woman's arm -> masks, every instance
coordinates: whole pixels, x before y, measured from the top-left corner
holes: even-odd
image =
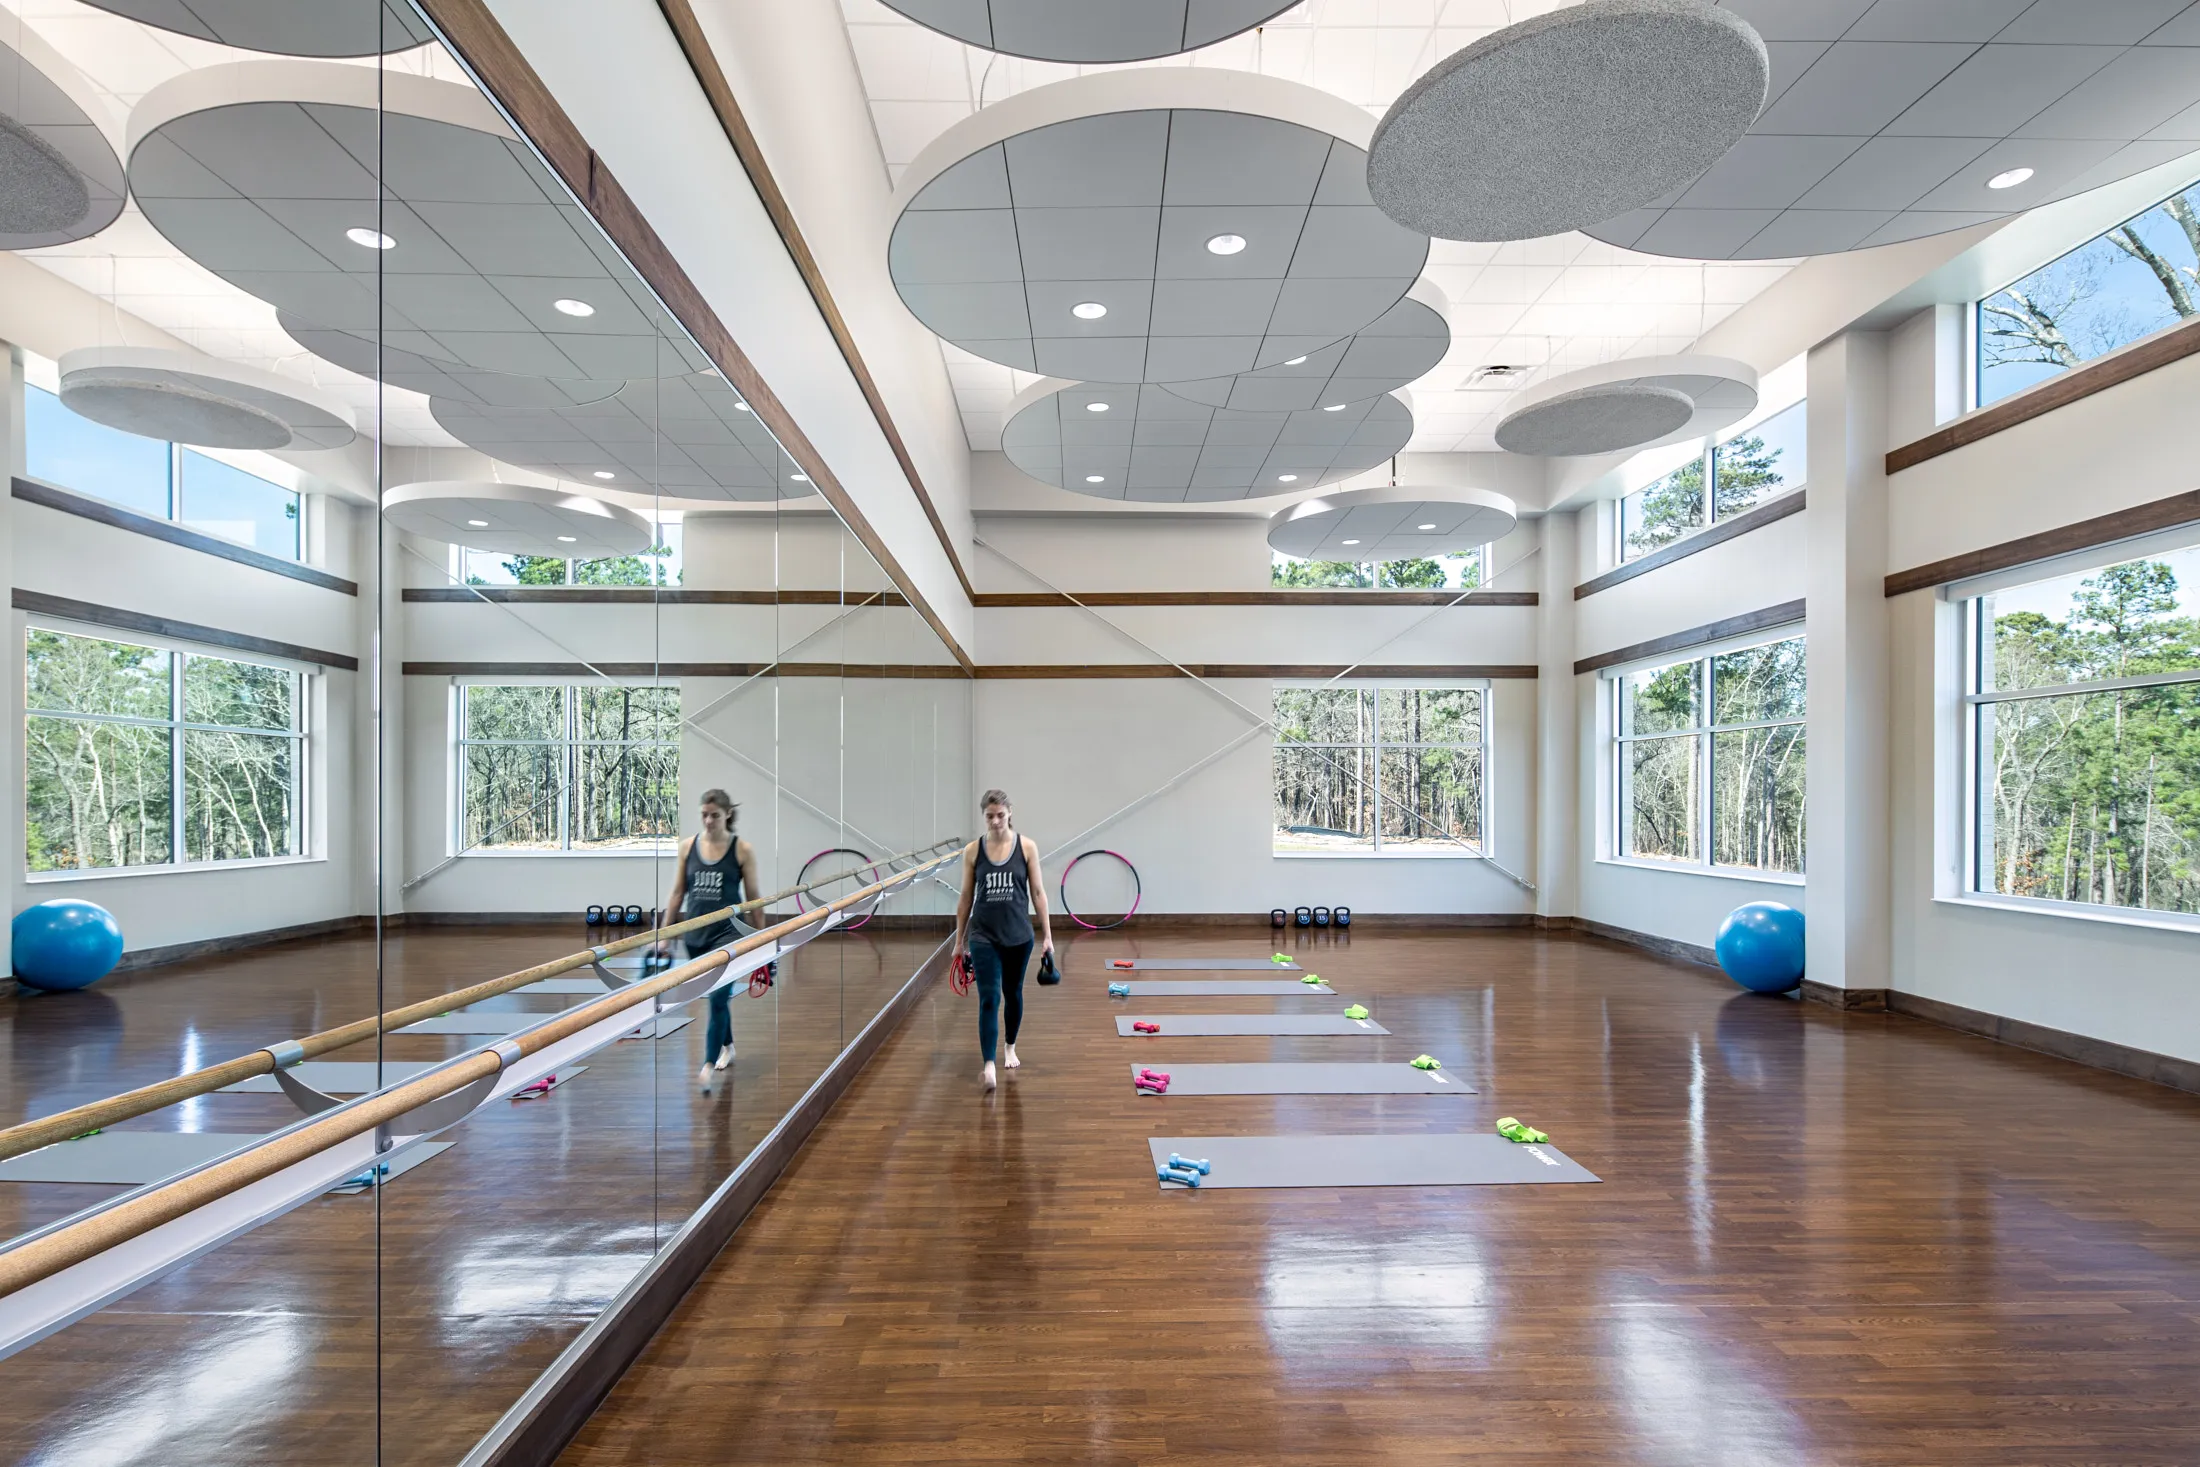
[[[953,951],[960,953],[966,950],[967,931],[974,898],[974,876],[976,843],[965,848],[962,860],[962,885],[956,913],[955,939]]]
[[[763,896],[759,886],[754,846],[743,840],[738,842],[737,859],[743,882],[744,901]],[[736,919],[752,927],[762,927],[764,914],[763,908],[754,908],[746,914],[736,913]]]
[[[688,848],[692,837],[681,841],[677,849],[674,873],[659,925],[660,932],[664,926],[678,920],[685,889],[685,872]],[[669,940],[660,936],[657,946],[660,951],[669,949]]]
[[[1053,947],[1049,909],[1038,849],[1034,840],[1027,837],[1023,839],[1030,891],[1039,921],[1042,940],[1041,952],[1051,951]]]

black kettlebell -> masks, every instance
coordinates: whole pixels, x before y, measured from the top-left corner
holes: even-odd
[[[645,919],[643,909],[637,904],[626,907],[625,918],[626,925],[638,927],[644,925]]]
[[[1293,917],[1295,925],[1299,927],[1309,927],[1313,924],[1312,910],[1304,905],[1294,909]]]
[[[1289,917],[1286,909],[1279,907],[1271,910],[1270,914],[1271,927],[1275,929],[1282,929],[1288,925]]]
[[[1313,926],[1326,928],[1331,925],[1332,913],[1331,908],[1324,906],[1318,906],[1313,909]]]
[[[1351,923],[1351,908],[1341,906],[1334,909],[1332,921],[1336,927],[1349,927]]]
[[[592,927],[603,925],[605,921],[605,909],[600,905],[590,905],[585,909],[584,918],[586,925]]]

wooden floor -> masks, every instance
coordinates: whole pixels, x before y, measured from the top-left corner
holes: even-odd
[[[1064,987],[1033,994],[1022,1069],[990,1098],[976,1089],[973,1002],[938,990],[881,1054],[562,1459],[570,1467],[636,1463],[1259,1463],[2055,1464],[2200,1462],[2200,1099],[1906,1020],[1739,994],[1715,976],[1588,940],[1503,932],[1292,934],[1290,945],[1394,1032],[1390,1039],[1117,1039],[1104,992],[1106,956],[1268,952],[1268,936],[1143,925],[1134,939],[1086,938],[1070,952]],[[1526,1118],[1604,1179],[1603,1185],[1161,1193],[1147,1162],[1147,1135],[1482,1129],[1506,1113]],[[1473,1098],[1138,1098],[1125,1061],[1409,1057],[1427,1050],[1482,1092]],[[1305,1006],[1307,999],[1152,1000],[1177,1011]]]

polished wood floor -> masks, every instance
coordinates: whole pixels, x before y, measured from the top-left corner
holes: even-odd
[[[973,1001],[937,991],[872,1065],[562,1459],[567,1466],[801,1462],[1740,1464],[2131,1464],[2200,1462],[2200,1099],[1896,1017],[1852,1014],[1738,993],[1715,976],[1593,941],[1509,932],[1294,934],[1290,944],[1394,1031],[1391,1039],[1117,1039],[1103,989],[1108,955],[1268,952],[1267,936],[1144,925],[1133,938],[1086,938],[1069,952],[1067,985],[1032,995],[1021,1069],[992,1097],[977,1091]],[[1605,1179],[1601,1186],[1160,1193],[1147,1163],[1147,1135],[1483,1128],[1506,1113],[1526,1118]],[[1408,1057],[1426,1050],[1480,1090],[1476,1097],[1135,1098],[1125,1061]],[[1203,997],[1154,1003],[1187,1011],[1221,1007]]]
[[[377,1194],[323,1198],[272,1222],[0,1364],[0,1463],[77,1464],[414,1464],[447,1467],[464,1453],[783,1113],[940,939],[940,934],[875,928],[819,939],[792,955],[772,996],[733,1002],[739,1056],[729,1084],[704,1097],[694,1085],[705,1035],[702,1019],[661,1042],[619,1042],[588,1059],[588,1070],[542,1100],[496,1103],[441,1138],[457,1144]],[[573,951],[588,940],[578,923],[528,927],[430,928],[391,935],[379,979],[370,937],[299,942],[128,975],[77,994],[0,996],[9,1065],[0,1076],[0,1115],[10,1124]],[[215,1094],[125,1124],[127,1129],[266,1133],[298,1118],[281,1095]],[[125,1190],[109,1187],[0,1184],[0,1237],[64,1216]],[[392,1034],[381,1045],[387,1059],[438,1060],[483,1040]],[[372,1043],[327,1058],[375,1059]]]

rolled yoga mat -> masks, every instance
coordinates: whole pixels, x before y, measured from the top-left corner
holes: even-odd
[[[1143,1014],[1118,1016],[1116,1020],[1120,1036],[1141,1038],[1201,1036],[1383,1035],[1391,1032],[1371,1019],[1355,1020],[1340,1014]],[[1159,1024],[1159,1034],[1143,1034],[1133,1029],[1134,1022]]]
[[[1456,1077],[1437,1071],[1421,1071],[1402,1061],[1381,1063],[1303,1063],[1169,1064],[1169,1095],[1282,1095],[1305,1094],[1356,1095],[1422,1094],[1463,1096],[1476,1093]],[[1130,1066],[1134,1082],[1142,1066]]]
[[[1184,1136],[1150,1138],[1148,1147],[1157,1173],[1172,1153],[1211,1162],[1211,1171],[1201,1178],[1201,1189],[1401,1186],[1440,1186],[1599,1182],[1599,1178],[1548,1144],[1520,1145],[1488,1132],[1408,1135]],[[1156,1180],[1162,1191],[1177,1189]]]

